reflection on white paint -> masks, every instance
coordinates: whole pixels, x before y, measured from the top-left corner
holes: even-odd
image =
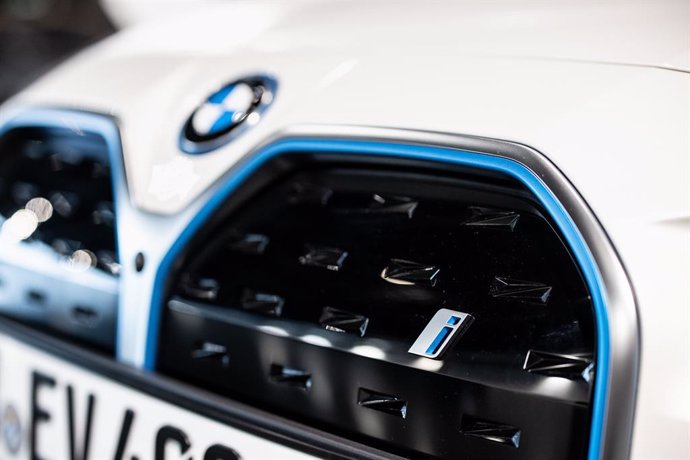
[[[81,136],[85,136],[84,132],[83,131],[76,120],[75,120],[70,117],[65,116],[60,118],[64,126],[69,129],[76,135]]]
[[[352,58],[341,62],[321,79],[316,86],[317,90],[328,88],[336,82],[344,77],[348,74],[357,66],[358,62],[356,59]]]
[[[155,165],[152,170],[149,188],[149,192],[155,196],[159,201],[168,201],[176,198],[180,199],[184,198],[189,194],[195,183],[200,180],[200,176],[194,172],[194,164],[190,159],[184,158],[176,158],[171,161],[166,163]]]

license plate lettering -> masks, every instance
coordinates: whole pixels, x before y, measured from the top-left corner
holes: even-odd
[[[81,367],[0,331],[0,459],[8,460],[226,460],[278,458],[282,460],[312,460],[313,456],[222,423],[159,398],[155,391],[148,393],[118,382],[116,377],[107,377]],[[232,440],[233,446],[226,445],[228,440]]]
[[[94,427],[94,417],[97,410],[96,396],[90,392],[86,396],[84,422],[82,426],[77,425],[75,390],[73,384],[66,384],[64,388],[65,394],[66,420],[69,454],[69,460],[89,460],[91,438]],[[45,392],[59,391],[59,383],[54,377],[38,371],[33,371],[31,383],[30,460],[50,460],[39,451],[38,446],[42,445],[40,436],[54,419],[55,414],[41,404],[41,395]],[[192,442],[186,432],[180,428],[170,425],[163,425],[156,433],[154,444],[154,460],[169,460],[166,456],[174,446],[178,449],[180,459],[192,449]],[[113,456],[114,460],[125,460],[125,453],[130,435],[136,416],[134,410],[126,409],[123,415]],[[239,460],[240,456],[232,448],[219,444],[213,444],[204,451],[202,460]],[[132,456],[129,460],[138,460],[138,456]],[[192,460],[194,457],[183,457]]]
[[[38,403],[38,394],[41,388],[54,388],[56,384],[55,379],[37,371],[32,372],[31,397],[31,413],[30,436],[30,456],[31,460],[42,460],[42,457],[38,455],[37,451],[38,441],[38,432],[39,424],[48,423],[51,419],[51,413],[43,409]]]

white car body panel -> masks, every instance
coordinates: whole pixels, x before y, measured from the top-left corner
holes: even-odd
[[[471,2],[421,4],[417,2],[311,2],[240,2],[206,7],[160,21],[147,20],[78,55],[10,101],[0,115],[7,120],[26,107],[65,107],[113,115],[119,121],[131,201],[125,211],[144,228],[157,224],[162,231],[135,240],[122,249],[126,259],[143,245],[168,247],[216,184],[238,160],[287,128],[305,124],[384,126],[498,138],[527,145],[545,154],[575,186],[603,225],[627,269],[637,297],[642,333],[642,358],[632,459],[690,459],[690,50],[690,4],[686,2],[529,2],[521,5]],[[205,155],[189,156],[179,150],[178,137],[184,121],[205,96],[226,82],[254,73],[270,74],[279,82],[275,102],[255,127],[227,145]],[[145,334],[152,282],[158,260],[151,260],[142,278],[122,277],[123,302],[129,306],[123,320],[138,335]],[[122,349],[121,360],[138,366],[144,362],[142,337]],[[168,216],[183,214],[176,227],[167,227]]]

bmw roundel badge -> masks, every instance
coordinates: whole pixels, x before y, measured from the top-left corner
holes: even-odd
[[[272,102],[276,86],[274,80],[264,76],[245,78],[226,84],[208,97],[204,103],[197,107],[187,120],[183,129],[180,142],[182,150],[188,153],[203,153],[214,149],[228,142],[250,126],[255,125],[260,119],[263,112]]]

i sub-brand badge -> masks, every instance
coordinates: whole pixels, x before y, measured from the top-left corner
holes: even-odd
[[[469,325],[473,319],[471,315],[461,312],[448,309],[439,309],[426,326],[422,332],[408,351],[411,353],[433,359],[440,358],[443,353],[449,346]]]

